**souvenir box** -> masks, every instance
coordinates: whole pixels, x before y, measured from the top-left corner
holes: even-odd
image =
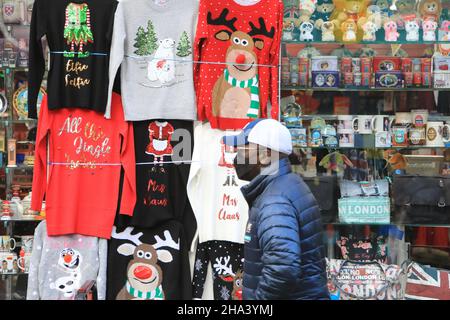
[[[312,87],[315,88],[338,88],[340,84],[339,73],[338,71],[321,72],[317,71],[312,71]]]
[[[433,83],[435,88],[450,88],[450,57],[435,57],[434,60],[434,70],[433,79],[434,77]]]
[[[316,57],[312,57],[311,62],[311,71],[337,71],[339,70],[338,65],[338,57],[336,56],[318,56]]]
[[[403,86],[403,76],[402,72],[376,72],[375,75],[375,87],[378,88],[402,88]]]
[[[374,72],[378,72],[397,71],[401,71],[401,66],[402,66],[401,62],[401,58],[397,57],[374,57],[373,60],[373,68]]]

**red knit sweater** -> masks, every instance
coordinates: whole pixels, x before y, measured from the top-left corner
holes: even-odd
[[[281,0],[262,0],[258,3],[250,6],[242,6],[231,0],[200,0],[199,18],[194,48],[195,60],[209,63],[194,64],[194,72],[198,109],[199,120],[209,120],[212,128],[227,129],[241,129],[249,122],[258,117],[266,118],[268,111],[268,101],[272,103],[271,117],[278,120],[279,107],[278,103],[279,57],[283,15],[283,4]],[[214,64],[210,62],[218,62],[227,64]]]
[[[111,120],[105,119],[103,115],[87,109],[68,109],[48,110],[47,95],[43,99],[40,112],[36,144],[34,172],[32,190],[32,210],[39,211],[45,193],[46,203],[47,232],[51,236],[73,234],[78,234],[110,239],[118,202],[121,166],[124,168],[124,178],[121,201],[120,213],[132,216],[136,200],[135,155],[134,150],[133,126],[125,121],[120,96],[113,93]],[[56,163],[48,165],[47,175],[47,162]],[[49,150],[47,158],[47,144]]]

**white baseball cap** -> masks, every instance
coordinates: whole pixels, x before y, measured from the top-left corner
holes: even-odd
[[[273,119],[258,119],[251,122],[244,127],[242,132],[237,135],[227,136],[223,137],[223,143],[226,145],[235,147],[252,143],[260,145],[275,151],[289,155],[292,153],[292,137],[289,130],[279,122]]]

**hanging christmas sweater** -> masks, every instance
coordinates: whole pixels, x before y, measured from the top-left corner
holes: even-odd
[[[109,81],[108,75],[109,59],[114,13],[118,2],[114,0],[35,0],[33,9],[30,32],[29,53],[28,98],[28,117],[37,118],[37,99],[45,69],[45,62],[41,38],[45,35],[50,51],[50,61],[47,85],[49,109],[58,109],[68,107],[74,107],[94,110],[103,113],[106,107]]]
[[[268,102],[272,103],[271,117],[278,120],[278,90],[279,54],[282,28],[283,12],[283,3],[279,0],[262,0],[255,4],[247,6],[240,5],[233,0],[224,0],[219,2],[210,0],[201,0],[194,50],[195,54],[195,60],[204,62],[194,65],[194,69],[199,120],[208,119],[211,123],[212,128],[227,129],[241,129],[249,122],[259,117],[266,118],[268,113]]]
[[[107,240],[94,237],[88,237],[80,235],[74,235],[51,237],[47,236],[47,230],[46,221],[42,221],[35,230],[32,254],[28,279],[27,294],[27,300],[73,300],[79,290],[89,281],[95,281],[98,299],[104,301],[106,294],[106,274],[107,252]]]
[[[233,163],[237,151],[233,148],[229,148],[223,145],[221,141],[226,132],[216,129],[211,129],[210,124],[197,123],[194,130],[194,138],[195,144],[192,163],[187,188],[188,196],[196,217],[198,234],[200,243],[213,240],[219,240],[244,244],[245,229],[248,217],[248,205],[239,189],[247,183],[237,178]]]
[[[138,228],[130,226],[130,217],[121,217],[121,223],[115,225],[108,247],[107,294],[107,300],[188,300],[192,299],[191,279],[187,244],[184,237],[182,225],[176,221],[171,221],[154,228]]]
[[[166,221],[173,219],[182,222],[185,230],[186,236],[191,242],[196,230],[196,220],[187,196],[186,186],[188,180],[193,144],[193,122],[176,120],[151,120],[133,122],[134,132],[136,168],[137,201],[132,220],[132,225],[138,227],[153,228]]]
[[[154,119],[165,119],[196,120],[195,94],[193,81],[192,46],[194,36],[195,24],[198,12],[198,0],[177,1],[173,0],[162,1],[148,0],[124,0],[119,3],[115,16],[110,65],[110,79],[114,78],[121,64],[121,76],[122,96],[126,120],[135,121]],[[110,104],[108,104],[105,116],[109,118],[110,114]],[[112,82],[108,90],[112,92]]]
[[[113,110],[111,120],[105,119],[103,115],[90,110],[80,109],[64,109],[49,111],[47,105],[47,96],[44,97],[41,109],[37,135],[33,182],[32,210],[39,211],[45,193],[46,197],[46,212],[48,235],[53,236],[71,234],[79,234],[104,238],[110,238],[118,201],[121,168],[125,169],[121,197],[120,214],[132,215],[136,200],[135,156],[132,125],[124,121],[120,96],[113,93]],[[49,150],[47,155],[47,145]]]

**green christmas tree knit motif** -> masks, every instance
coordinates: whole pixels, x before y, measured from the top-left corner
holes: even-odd
[[[179,43],[177,47],[177,56],[181,57],[185,57],[189,56],[192,53],[191,48],[192,50],[190,42],[189,37],[186,31],[184,31],[181,36]]]
[[[88,43],[93,43],[94,41],[93,33],[92,33],[90,21],[90,12],[89,7],[86,3],[78,4],[73,3],[69,3],[67,7],[66,6],[65,16],[64,37],[68,45],[70,45],[70,52],[65,52],[64,56],[69,57],[75,57],[75,45],[79,46],[78,47],[78,57],[85,57],[89,56],[89,52],[83,52],[83,46]]]
[[[134,53],[141,56],[151,55],[157,50],[158,46],[158,39],[156,35],[152,21],[148,21],[147,28],[147,32],[143,27],[139,27],[136,35],[134,47],[138,49]]]

